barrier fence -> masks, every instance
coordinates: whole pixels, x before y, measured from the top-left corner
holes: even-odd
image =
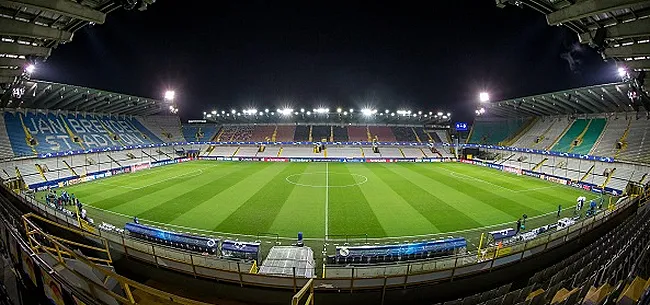
[[[451,279],[491,270],[495,268],[520,261],[542,253],[547,250],[562,245],[599,226],[633,205],[639,204],[641,198],[627,198],[619,203],[613,211],[605,211],[583,220],[562,230],[546,232],[529,241],[523,241],[508,245],[502,250],[493,252],[491,256],[481,258],[475,253],[395,264],[364,266],[334,266],[326,265],[319,270],[320,277],[314,279],[314,285],[317,290],[355,290],[397,287]],[[136,239],[123,232],[98,230],[98,236],[107,239],[112,250],[121,252],[128,256],[160,267],[190,274],[194,276],[221,280],[245,286],[256,286],[298,290],[305,285],[309,279],[292,276],[286,277],[272,276],[250,273],[253,262],[229,259],[185,251]],[[19,196],[25,203],[30,205],[42,215],[62,224],[74,227],[78,226],[77,220],[68,213],[59,211],[48,206],[25,194]],[[294,269],[294,274],[300,274],[300,270]]]

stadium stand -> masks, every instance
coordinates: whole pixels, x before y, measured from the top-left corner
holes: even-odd
[[[270,141],[276,128],[276,127],[272,125],[267,125],[261,126],[257,125],[259,126],[255,126],[251,136],[251,141],[257,142]]]
[[[259,152],[255,155],[258,157],[278,157],[281,147],[279,146],[267,146],[263,152]]]
[[[348,131],[349,141],[355,142],[360,141],[366,142],[369,141],[368,136],[368,131],[367,127],[348,126]]]
[[[272,141],[284,142],[293,141],[294,139],[294,135],[296,131],[296,126],[294,125],[278,125],[276,130],[275,133],[275,139],[272,138]]]
[[[240,146],[234,155],[234,156],[251,157],[256,156],[258,152],[259,148],[256,146]]]
[[[423,150],[424,149],[419,148],[403,147],[405,148],[401,148],[401,149],[403,153],[404,157],[409,158],[418,158],[427,157],[427,156]]]
[[[143,126],[154,134],[158,138],[164,142],[181,142],[185,141],[182,131],[180,117],[173,115],[153,115],[155,116],[138,117],[137,119]]]
[[[254,126],[243,125],[245,126],[224,126],[221,131],[219,137],[216,141],[228,142],[247,141],[251,141],[252,136],[254,128]]]
[[[182,127],[185,140],[190,142],[199,141],[209,141],[216,136],[218,129],[216,125],[210,124],[202,124],[200,125],[183,125]]]
[[[327,157],[361,157],[365,156],[363,151],[361,147],[357,146],[347,146],[331,145],[327,147]],[[369,149],[365,151],[372,151]]]
[[[380,155],[381,157],[392,158],[400,158],[405,157],[400,149],[401,148],[388,146],[386,147],[380,147]]]
[[[345,142],[349,141],[348,132],[346,127],[344,126],[333,126],[334,141],[341,142]]]
[[[331,126],[327,125],[315,125],[310,127],[312,127],[312,140],[315,142],[321,141],[326,140],[324,141],[329,141],[331,134]]]
[[[310,126],[300,125],[299,125],[295,127],[295,133],[293,138],[292,141],[302,142],[303,141],[309,141],[310,135]]]
[[[375,137],[378,141],[385,142],[396,142],[396,139],[390,127],[382,126],[369,126],[369,129],[373,139],[375,139]]]
[[[239,146],[222,145],[218,145],[214,147],[214,149],[210,152],[209,156],[232,156],[236,153],[239,148]]]
[[[527,120],[524,119],[503,119],[481,118],[477,118],[473,124],[468,143],[487,144],[497,144],[518,133]]]
[[[8,159],[14,157],[14,153],[12,149],[11,144],[7,130],[4,119],[4,115],[3,115],[1,116],[0,117],[0,160]]]
[[[631,117],[630,119],[615,117],[608,119],[608,123],[600,139],[596,144],[590,154],[592,155],[614,157],[618,151],[617,144],[626,132],[631,123]]]
[[[413,127],[412,129],[415,133],[417,135],[416,140],[420,140],[417,142],[426,143],[427,143],[433,140],[428,133],[426,133],[422,127]]]
[[[646,119],[632,119],[628,134],[622,137],[623,147],[618,154],[619,159],[637,162],[650,163],[650,120]]]
[[[417,142],[417,139],[415,135],[410,127],[391,127],[392,131],[395,136],[397,141],[402,142]]]
[[[450,138],[449,133],[445,130],[435,130],[434,134],[431,135],[434,136],[434,139],[434,140],[439,141],[435,138],[436,137],[436,135],[440,142],[445,143],[450,143]],[[435,136],[433,135],[435,134]]]
[[[295,145],[291,146],[283,146],[281,156],[284,157],[316,157],[324,155],[321,153],[318,154],[314,153],[313,146],[302,146]]]
[[[551,149],[552,151],[567,152],[571,152],[581,154],[588,154],[600,136],[600,135],[605,127],[607,120],[603,118],[595,118],[593,119],[576,119],[571,126],[566,132]]]
[[[101,116],[85,116],[69,114],[66,116],[40,112],[17,113],[5,112],[4,117],[11,144],[15,155],[19,156],[34,155],[40,153],[51,153],[65,151],[117,146],[162,143],[159,139],[139,123],[136,119]]]

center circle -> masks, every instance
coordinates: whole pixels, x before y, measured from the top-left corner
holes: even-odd
[[[350,173],[322,172],[313,172],[311,173],[303,173],[290,175],[285,178],[287,182],[298,186],[320,188],[341,188],[358,186],[364,184],[368,181],[367,177],[362,175]],[[348,180],[351,176],[353,182]]]

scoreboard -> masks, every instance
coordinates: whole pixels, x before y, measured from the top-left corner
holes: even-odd
[[[457,122],[456,121],[455,126],[456,131],[468,131],[468,123],[464,122]]]

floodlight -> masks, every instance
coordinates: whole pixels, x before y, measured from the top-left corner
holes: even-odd
[[[447,115],[449,118],[451,115],[451,113],[448,112]]]
[[[218,113],[216,112],[218,111],[214,110],[210,113],[214,115]]]
[[[265,113],[269,113],[269,109],[267,107],[264,111]]]
[[[344,111],[343,114],[344,115],[348,115],[348,111]]]
[[[309,111],[306,112],[307,115],[311,115],[311,112]]]
[[[437,116],[442,116],[443,114],[444,113],[439,111],[437,114]]]
[[[329,109],[323,108],[316,108],[318,109],[313,109],[313,112],[316,113],[320,114],[324,114],[329,112]]]
[[[432,115],[433,115],[433,112],[430,112],[427,114]]]
[[[278,109],[277,112],[282,115],[286,116],[290,116],[292,114],[293,110],[294,109],[289,108],[286,108],[282,109]]]
[[[175,97],[175,91],[171,90],[166,90],[164,94],[164,99],[169,101],[173,101]],[[26,68],[29,69],[29,68],[30,67]]]
[[[447,119],[448,118],[445,114],[443,117],[443,119]]]
[[[236,114],[237,112],[237,111],[233,109],[234,110],[231,110],[232,115],[233,114]]]
[[[302,107],[300,110],[301,113],[304,113],[305,111],[304,107],[303,109]]]
[[[371,109],[365,108],[361,110],[361,111],[364,116],[371,116],[373,114],[373,110]]]
[[[351,113],[355,112],[353,111],[355,110],[351,108],[349,111]]]
[[[422,111],[418,111],[418,115],[422,115]]]
[[[481,92],[479,95],[479,101],[485,103],[490,101],[490,97],[489,93],[485,92]]]
[[[340,107],[338,108],[337,109],[337,113],[342,113],[342,109]]]
[[[221,114],[225,114],[225,110],[224,112],[222,109]]]
[[[428,116],[428,114],[424,114],[424,117],[427,118]]]
[[[212,116],[212,114],[207,114],[206,116],[207,118],[211,118]]]
[[[25,67],[25,71],[30,74],[31,74],[36,71],[36,66],[34,64],[30,64]]]
[[[386,115],[387,114],[390,112],[387,108],[385,111]]]
[[[628,73],[626,68],[624,67],[620,67],[619,66],[618,71],[619,76],[623,78],[627,76],[627,72]]]
[[[394,112],[390,114],[392,115],[390,116],[393,116],[394,118],[395,114]]]

